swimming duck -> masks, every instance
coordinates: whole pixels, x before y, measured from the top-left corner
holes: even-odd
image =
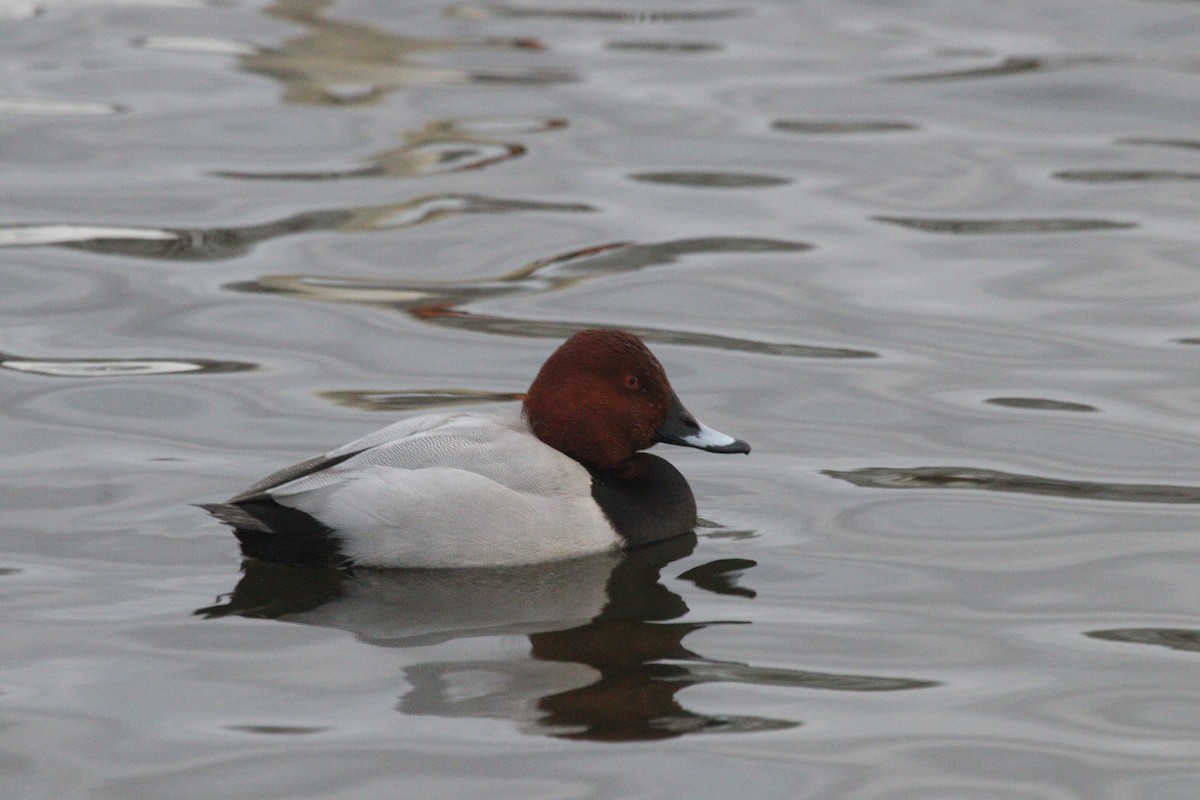
[[[637,336],[620,330],[595,329],[577,332],[547,359],[531,385],[519,411],[494,414],[451,413],[427,414],[405,419],[327,453],[277,471],[224,503],[201,506],[232,527],[246,557],[290,565],[431,568],[509,565],[550,561],[613,549],[635,547],[690,532],[697,522],[695,499],[685,478],[666,460],[641,451],[660,441],[720,453],[750,453],[749,444],[703,425],[687,411],[670,385],[662,365]]]

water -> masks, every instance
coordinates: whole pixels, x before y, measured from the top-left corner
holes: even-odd
[[[1198,392],[1200,8],[1195,2],[1016,2],[460,3],[2,0],[0,283],[4,461],[0,462],[0,796],[7,798],[760,798],[1177,800],[1200,785],[1199,396]],[[692,411],[756,447],[750,458],[664,452],[691,480],[705,523],[694,536],[637,554],[502,571],[330,574],[240,567],[234,537],[191,503],[218,501],[264,474],[422,408],[485,408],[523,390],[543,359],[572,329],[597,324],[627,327],[648,339]]]

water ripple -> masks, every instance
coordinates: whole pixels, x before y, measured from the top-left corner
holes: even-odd
[[[817,120],[783,119],[772,122],[772,128],[791,133],[822,135],[847,135],[863,133],[886,133],[918,130],[919,126],[910,122],[885,120],[851,120],[823,119]]]
[[[533,262],[504,275],[468,282],[415,282],[364,278],[293,275],[267,275],[251,281],[228,284],[223,288],[244,292],[283,294],[310,299],[380,305],[403,311],[418,321],[453,328],[500,335],[545,338],[564,338],[593,324],[576,321],[531,320],[474,313],[462,307],[470,303],[513,294],[538,294],[564,289],[599,278],[673,263],[694,254],[801,252],[812,248],[803,242],[747,237],[706,237],[645,244],[613,243],[586,248]],[[635,326],[624,326],[650,343],[678,344],[722,350],[794,357],[854,359],[878,357],[876,352],[847,348],[759,341],[714,334]]]
[[[942,82],[1011,76],[1017,74],[1085,65],[1111,63],[1117,59],[1101,56],[1080,56],[1051,58],[1032,56],[1011,56],[1003,59],[997,64],[971,68],[908,74],[889,77],[882,79],[887,82]]]
[[[1085,54],[1042,56],[1008,56],[994,64],[950,70],[922,72],[883,77],[881,81],[887,83],[926,83],[999,78],[1031,72],[1046,72],[1080,67],[1119,66],[1149,67],[1181,72],[1188,75],[1197,73],[1197,61],[1190,58],[1154,57],[1099,53]]]
[[[228,178],[313,181],[368,177],[413,177],[481,169],[523,156],[527,149],[524,143],[496,140],[494,133],[535,133],[560,129],[566,125],[561,118],[496,120],[443,120],[428,123],[417,130],[405,133],[403,146],[381,152],[370,157],[363,166],[340,170],[297,170],[270,172],[214,171],[210,174]]]
[[[1177,148],[1192,150],[1200,150],[1200,139],[1165,138],[1145,137],[1126,137],[1117,140],[1117,144],[1126,144],[1142,146],[1153,146]]]
[[[668,344],[753,354],[813,359],[850,359],[875,358],[879,355],[872,351],[812,345],[768,342],[690,331],[623,325],[623,329],[633,333],[650,344]],[[599,323],[579,322],[530,321],[462,313],[458,316],[439,320],[442,324],[461,329],[510,336],[564,339],[583,329],[603,326]]]
[[[809,251],[813,246],[803,242],[753,237],[711,236],[641,244],[626,242],[614,242],[579,249],[529,263],[510,272],[491,278],[467,282],[418,282],[357,278],[326,278],[297,275],[265,276],[257,281],[228,287],[248,291],[288,292],[327,299],[390,303],[414,301],[441,306],[517,292],[545,292],[568,287],[587,280],[672,264],[683,258],[694,255],[726,253],[791,253]]]
[[[14,98],[0,98],[0,115],[63,116],[106,116],[120,113],[126,110],[123,106],[117,104],[75,101],[66,101]]]
[[[630,174],[630,178],[636,181],[681,186],[724,189],[733,188],[754,188],[771,187],[790,183],[790,180],[773,176],[741,173],[671,171],[673,172],[651,172]]]
[[[271,725],[261,724],[226,725],[224,729],[236,732],[264,735],[289,735],[293,736],[314,734],[327,732],[334,729],[326,726]]]
[[[369,177],[406,177],[454,172],[481,168],[525,155],[525,147],[517,144],[481,144],[471,145],[447,143],[430,143],[387,151],[371,158],[367,165],[343,170],[266,172],[212,171],[212,175],[226,178],[260,180],[317,181]]]
[[[1089,631],[1085,635],[1094,639],[1123,643],[1141,644],[1165,647],[1174,650],[1192,652],[1200,652],[1200,630],[1172,628],[1126,628]]]
[[[986,399],[986,403],[1005,407],[1035,410],[1065,411],[1074,412],[1093,412],[1098,411],[1097,407],[1081,403],[1065,401],[1061,401],[1045,398],[1005,397],[999,397]]]
[[[140,358],[110,359],[91,358],[79,359],[62,358],[50,359],[31,359],[0,353],[0,368],[26,373],[48,376],[76,378],[119,377],[189,373],[223,373],[247,371],[257,369],[258,365],[246,362],[228,361],[205,359],[162,359]]]
[[[928,218],[873,216],[874,220],[922,231],[937,233],[979,235],[1023,233],[1051,233],[1122,229],[1137,227],[1137,223],[1090,218],[1028,218],[994,219]]]
[[[498,3],[494,4],[474,5],[464,4],[453,7],[448,11],[450,15],[473,20],[481,20],[496,17],[525,18],[541,18],[604,22],[633,23],[663,23],[713,21],[735,18],[748,13],[739,9],[671,10],[646,11],[621,10],[586,7],[537,8]]]
[[[231,39],[224,39],[212,37],[184,36],[161,36],[147,36],[135,41],[135,45],[151,50],[160,50],[174,52],[237,56],[252,55],[259,52],[259,48],[247,43]]]
[[[1066,181],[1090,183],[1116,183],[1135,182],[1146,183],[1169,182],[1184,182],[1200,180],[1200,172],[1189,172],[1161,169],[1156,170],[1064,170],[1053,173],[1054,178]]]
[[[674,54],[693,54],[718,51],[724,49],[722,44],[714,42],[654,40],[628,40],[626,41],[613,41],[606,44],[606,49],[621,51],[648,52]]]
[[[944,466],[898,468],[876,467],[847,471],[825,470],[821,473],[865,488],[888,489],[963,489],[1049,496],[1064,498],[1126,502],[1170,504],[1187,504],[1200,503],[1200,487],[1172,485],[1130,484],[1066,480],[1041,476],[1017,474],[982,468]]]
[[[56,245],[68,245],[76,243],[104,240],[175,241],[179,236],[174,232],[162,229],[114,226],[98,226],[63,224],[49,225],[21,225],[0,227],[0,247],[14,247]]]
[[[559,117],[482,116],[455,118],[431,123],[422,129],[439,132],[456,133],[474,136],[485,136],[530,134],[558,130],[566,127],[568,123],[567,119]]]
[[[889,692],[933,688],[940,685],[938,681],[840,673],[829,673],[784,669],[772,669],[736,664],[710,663],[689,666],[687,672],[689,679],[696,683],[711,681],[734,682],[765,686],[774,686],[848,692]]]
[[[270,222],[239,227],[184,229],[61,224],[0,226],[0,247],[44,246],[51,245],[107,254],[171,260],[218,260],[242,255],[261,242],[285,235],[324,230],[355,232],[387,230],[407,227],[464,214],[497,214],[519,212],[588,212],[596,210],[587,204],[546,202],[467,195],[446,194],[421,197],[406,202],[387,205],[304,212]]]
[[[501,393],[462,389],[423,389],[419,390],[341,390],[318,392],[317,396],[341,406],[370,411],[408,411],[445,406],[498,402],[506,402],[523,399],[523,393]]]
[[[682,580],[690,581],[700,588],[717,594],[750,598],[758,596],[755,590],[738,585],[738,580],[745,571],[757,566],[757,562],[749,559],[730,558],[714,560],[704,565],[687,570],[678,576]]]

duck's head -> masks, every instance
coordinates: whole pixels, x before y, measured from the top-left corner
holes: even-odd
[[[546,360],[524,399],[524,412],[532,430],[540,440],[586,466],[613,470],[628,458],[658,442],[694,447],[716,453],[750,453],[749,444],[704,426],[684,406],[672,388],[661,364],[637,336],[620,330],[597,329],[581,331],[570,338]]]

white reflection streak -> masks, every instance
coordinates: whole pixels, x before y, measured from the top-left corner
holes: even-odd
[[[168,36],[147,36],[139,42],[145,49],[205,54],[243,56],[253,55],[260,52],[258,48],[240,41],[208,37]]]
[[[0,114],[17,115],[66,116],[100,116],[116,114],[122,110],[117,106],[109,103],[80,102],[25,99],[8,97],[0,99]]]
[[[60,377],[99,377],[125,375],[168,374],[198,371],[202,366],[193,363],[181,361],[86,361],[74,362],[7,360],[0,362],[0,367],[23,372]]]
[[[43,226],[21,226],[0,228],[0,247],[16,247],[60,244],[101,240],[124,239],[145,240],[149,241],[179,239],[177,234],[159,229],[147,228],[65,225],[45,225]]]

